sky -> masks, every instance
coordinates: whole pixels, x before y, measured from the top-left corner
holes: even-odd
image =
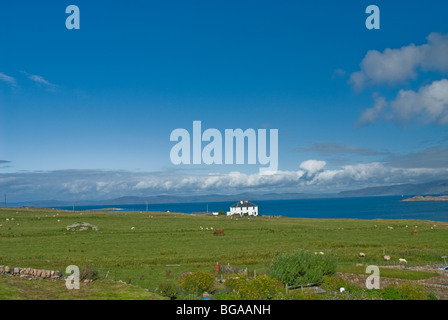
[[[199,0],[167,1],[108,1],[102,0],[32,1],[18,0],[0,3],[0,193],[8,194],[8,201],[106,199],[124,196],[219,194],[286,192],[324,193],[383,185],[424,182],[448,178],[448,44],[447,2],[443,0],[411,1],[382,0],[306,1]],[[215,129],[224,135],[226,129],[248,129],[278,130],[278,169],[270,174],[260,174],[261,164],[174,164],[169,154],[177,142],[169,140],[173,130],[181,128],[193,135],[193,121],[201,121],[202,130]],[[366,8],[373,4],[380,9],[380,29],[366,29]],[[68,29],[66,7],[76,5],[79,9],[80,29]]]

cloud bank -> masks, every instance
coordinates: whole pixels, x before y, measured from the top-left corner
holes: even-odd
[[[119,171],[83,170],[64,170],[41,172],[0,173],[0,188],[6,192],[11,202],[54,199],[59,200],[100,200],[132,195],[137,196],[144,196],[165,194],[180,195],[211,194],[234,194],[244,192],[305,192],[330,193],[357,188],[379,185],[405,183],[427,180],[436,180],[448,175],[448,168],[414,167],[397,167],[393,164],[404,160],[398,157],[386,163],[376,162],[363,164],[347,165],[336,168],[327,168],[327,162],[318,160],[308,160],[301,163],[295,171],[279,171],[274,175],[248,174],[237,172],[231,172],[223,174],[200,174],[196,175],[168,172],[143,173]],[[418,155],[414,155],[414,159],[418,160]]]

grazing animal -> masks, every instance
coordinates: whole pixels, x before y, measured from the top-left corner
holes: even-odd
[[[384,257],[383,257],[385,261],[390,261],[390,256],[385,255]]]
[[[414,229],[411,233],[411,235],[413,235],[417,234],[418,230],[416,229]]]
[[[224,235],[224,230],[220,229],[216,229],[218,230],[215,230],[213,234],[216,235]]]
[[[403,263],[406,264],[407,262],[405,259],[401,258],[399,259],[399,263]]]
[[[361,252],[359,254],[360,257],[365,257],[365,253]]]

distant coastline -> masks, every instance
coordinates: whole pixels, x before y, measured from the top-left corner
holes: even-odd
[[[409,198],[402,200],[403,202],[412,201],[448,201],[448,195],[440,196],[424,196],[418,195],[420,196],[415,196],[411,198]]]

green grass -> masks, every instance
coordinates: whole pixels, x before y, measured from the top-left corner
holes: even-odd
[[[230,217],[148,212],[77,212],[43,209],[1,208],[0,213],[0,265],[51,269],[64,271],[68,265],[88,266],[99,271],[102,278],[108,273],[108,280],[120,280],[156,292],[158,283],[176,279],[184,272],[200,270],[213,271],[213,267],[217,262],[243,268],[262,274],[274,256],[299,249],[322,252],[336,258],[339,267],[353,266],[357,263],[380,265],[397,265],[399,257],[408,260],[408,266],[441,263],[441,256],[447,255],[448,223],[425,221],[395,220],[317,219],[309,219],[278,217],[234,218]],[[66,230],[66,226],[76,222],[86,222],[99,227],[99,231],[70,232]],[[211,227],[224,230],[224,236],[214,236]],[[383,253],[391,256],[391,261],[384,262]],[[410,236],[416,225],[419,231],[417,235]],[[367,257],[360,258],[358,252],[364,252]],[[13,290],[9,293],[14,295],[14,287],[3,291]]]
[[[434,272],[420,271],[404,269],[395,269],[383,267],[380,267],[380,276],[382,277],[402,279],[409,280],[421,280],[428,279],[434,277],[438,277],[439,275],[438,273]],[[342,267],[337,271],[347,273],[362,274],[366,275],[366,267],[354,266],[345,266],[347,267]]]
[[[159,295],[150,292],[137,286],[128,285],[123,283],[107,280],[101,280],[88,284],[80,283],[80,290],[68,290],[65,285],[65,281],[48,281],[44,280],[36,281],[29,281],[15,277],[0,277],[0,300],[154,300],[167,299]]]

